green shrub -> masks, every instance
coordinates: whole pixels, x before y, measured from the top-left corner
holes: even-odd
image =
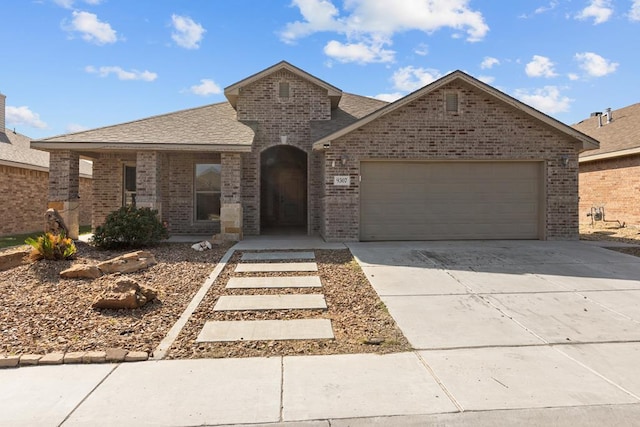
[[[46,233],[36,238],[26,238],[25,243],[33,247],[30,257],[35,260],[45,259],[50,260],[63,260],[72,258],[75,254],[77,249],[72,239],[66,237],[64,233],[57,235],[50,233]]]
[[[97,227],[92,238],[91,243],[98,248],[103,249],[137,248],[152,245],[157,243],[161,240],[168,238],[168,232],[158,218],[157,211],[147,208],[138,208],[132,207],[123,207],[107,216],[104,225]]]

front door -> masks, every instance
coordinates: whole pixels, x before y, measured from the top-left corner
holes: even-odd
[[[275,146],[263,152],[261,159],[261,230],[268,230],[289,229],[296,228],[306,231],[307,219],[307,178],[306,153],[296,148],[289,146]]]

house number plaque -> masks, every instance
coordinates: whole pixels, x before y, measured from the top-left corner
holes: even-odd
[[[334,186],[350,186],[350,176],[334,176]]]

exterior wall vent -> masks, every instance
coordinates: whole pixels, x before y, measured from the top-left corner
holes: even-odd
[[[290,97],[290,86],[288,82],[279,82],[279,98],[285,98],[285,99]]]
[[[445,106],[446,112],[452,112],[457,113],[459,110],[459,106],[458,93],[456,92],[446,92],[445,95]]]

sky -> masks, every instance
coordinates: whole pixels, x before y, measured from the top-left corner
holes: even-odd
[[[569,125],[609,107],[615,109],[640,102],[640,0],[178,0],[3,0],[0,6],[2,58],[0,62],[0,93],[6,95],[6,126],[34,139],[90,129],[225,101],[224,88],[284,60],[346,92],[393,101],[455,70],[461,70]]]

